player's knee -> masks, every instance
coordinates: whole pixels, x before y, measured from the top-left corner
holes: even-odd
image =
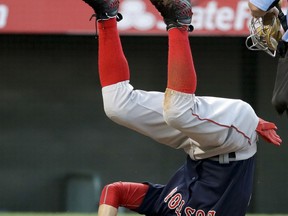
[[[119,106],[121,105],[117,103],[109,104],[105,104],[104,102],[104,110],[107,117],[113,120],[116,119],[120,119],[125,118],[125,117],[127,114],[127,112],[123,106]]]
[[[118,120],[116,119],[122,120],[120,119],[124,120],[127,118],[129,110],[129,106],[131,102],[130,96],[131,92],[131,90],[125,84],[121,84],[123,85],[117,84],[121,86],[118,89],[116,85],[116,90],[111,91],[107,92],[103,92],[103,100],[104,110],[107,117],[113,120]]]
[[[183,117],[183,111],[178,109],[178,108],[173,106],[169,106],[169,107],[164,108],[163,112],[163,116],[166,123],[172,127],[177,128],[182,125],[181,124],[182,120],[181,120]]]
[[[184,100],[182,99],[184,98],[181,93],[173,91],[174,90],[167,89],[165,93],[163,111],[163,115],[164,119],[168,125],[173,126],[171,127],[177,128],[180,126],[181,126],[182,119],[185,118],[185,114],[189,108],[186,104],[187,104],[186,100]],[[185,103],[183,106],[183,100]]]
[[[127,106],[129,103],[128,99],[123,98],[116,100],[118,99],[113,99],[105,97],[103,105],[104,105],[104,109],[106,116],[117,123],[121,124],[122,122],[126,122],[129,115],[128,114],[128,110]]]

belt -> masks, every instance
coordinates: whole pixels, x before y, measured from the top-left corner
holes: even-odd
[[[208,159],[219,162],[221,164],[226,164],[230,162],[231,161],[236,161],[236,153],[234,152],[230,152],[232,153],[223,154],[211,157],[211,158]]]

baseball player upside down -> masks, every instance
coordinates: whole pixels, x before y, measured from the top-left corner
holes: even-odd
[[[189,0],[151,0],[152,3],[161,14],[167,26],[168,38],[168,74],[167,87],[165,93],[152,91],[137,90],[129,83],[130,77],[129,66],[123,51],[116,23],[123,18],[118,12],[119,0],[83,0],[94,9],[99,35],[99,72],[105,112],[108,117],[116,123],[145,135],[160,143],[176,149],[183,149],[187,154],[186,162],[175,173],[165,186],[148,182],[141,183],[127,182],[115,182],[105,186],[100,197],[99,216],[112,216],[117,215],[117,210],[120,205],[136,212],[150,216],[188,215],[207,216],[244,216],[246,212],[252,192],[256,147],[259,135],[272,144],[280,145],[281,139],[277,134],[275,124],[264,120],[258,117],[250,105],[242,100],[213,97],[203,97],[195,95],[197,78],[187,33],[194,30],[191,25],[192,13],[191,5]]]

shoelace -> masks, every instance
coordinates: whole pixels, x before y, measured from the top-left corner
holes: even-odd
[[[98,33],[97,20],[98,22],[97,15],[96,14],[92,14],[92,15],[89,20],[90,22],[95,16],[95,39],[99,38],[98,37]],[[116,17],[116,21],[118,22],[122,20],[123,18],[122,14],[121,13],[117,13]]]

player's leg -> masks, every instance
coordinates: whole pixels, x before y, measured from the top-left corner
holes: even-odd
[[[188,32],[184,30],[177,28],[172,29],[168,30],[169,45],[168,60],[168,70],[167,92],[170,92],[170,90],[174,90],[180,92],[192,94],[194,93],[196,89],[197,79],[194,67],[194,65],[188,37]]]
[[[196,75],[191,51],[188,36],[188,32],[193,30],[193,26],[190,24],[192,20],[192,8],[190,0],[180,0],[176,1],[172,0],[151,0],[152,3],[161,14],[167,27],[169,41],[168,64],[168,72],[167,91],[173,90],[186,93],[193,94],[196,89]]]
[[[168,77],[167,88],[178,91],[188,93],[194,93],[196,88],[196,75],[188,38],[188,32],[193,30],[193,26],[191,25],[192,17],[192,10],[190,0],[151,0],[152,4],[156,7],[163,17],[165,23],[166,23],[169,39],[168,66]]]
[[[167,123],[168,124],[182,131],[182,127],[188,129],[191,125],[188,124],[192,117],[190,112],[197,84],[197,78],[188,36],[187,25],[180,25],[169,29],[167,24],[168,36],[168,63],[167,86],[164,99],[164,118]],[[189,0],[184,0],[176,1],[170,0],[175,7],[167,8],[165,9],[170,11],[169,14],[177,14],[178,9],[179,10],[178,14],[190,17],[190,23],[192,18],[192,8]],[[185,116],[182,114],[186,112],[186,116],[180,120],[179,116]],[[180,6],[176,7],[177,3]]]
[[[103,87],[117,83],[122,81],[129,80],[129,69],[128,64],[123,51],[119,35],[117,28],[117,20],[122,19],[122,16],[118,12],[119,0],[82,0],[94,9],[97,22],[99,46],[98,54],[99,74],[101,85]]]
[[[252,142],[255,148],[255,130],[258,122],[258,118],[251,106],[238,100],[229,100],[209,97],[195,97],[195,93],[197,82],[197,78],[188,36],[189,24],[192,19],[192,8],[189,0],[160,0],[162,1],[151,0],[157,8],[161,13],[167,26],[169,43],[168,64],[168,78],[166,91],[165,91],[163,115],[166,123],[172,127],[181,131],[182,133],[196,141],[200,146],[205,148],[206,153],[208,150],[207,146],[221,146],[227,134],[231,134],[231,125],[238,130],[233,130],[235,133],[229,141],[231,146],[227,145],[219,151],[211,152],[210,156],[243,149],[243,145],[247,146],[247,142]],[[227,113],[230,113],[229,117],[225,118],[222,116],[228,116]],[[240,113],[244,118],[238,118]],[[209,129],[209,136],[206,135]],[[159,2],[164,3],[159,6]],[[230,117],[235,115],[235,119]]]
[[[191,102],[197,85],[197,79],[191,50],[189,41],[188,32],[194,29],[190,24],[192,20],[192,8],[190,0],[180,0],[176,1],[172,0],[151,0],[151,1],[161,14],[167,26],[169,47],[168,48],[168,66],[167,87],[165,92],[164,105],[164,118],[169,125],[175,126],[170,120],[174,118],[177,111],[175,108],[175,101],[179,103],[178,97],[185,95],[185,101],[187,105],[187,111],[193,103]]]
[[[163,102],[164,94],[161,92],[156,92],[138,91],[133,89],[129,82],[130,75],[127,61],[123,52],[119,34],[117,30],[117,24],[116,20],[118,11],[119,1],[115,0],[109,0],[105,1],[97,0],[83,0],[87,3],[95,10],[97,21],[99,37],[99,72],[102,90],[104,109],[107,116],[112,120],[117,123],[150,137],[158,142],[168,145],[174,148],[184,148],[189,149],[190,142],[187,136],[184,135],[179,131],[167,125],[163,117]]]
[[[137,209],[142,203],[143,200],[148,190],[149,186],[145,184],[140,183],[124,182],[114,182],[116,183],[109,184],[104,187],[102,191],[100,199],[100,203],[98,213],[99,216],[113,216],[117,215],[118,210],[119,206],[127,208],[131,210]]]

